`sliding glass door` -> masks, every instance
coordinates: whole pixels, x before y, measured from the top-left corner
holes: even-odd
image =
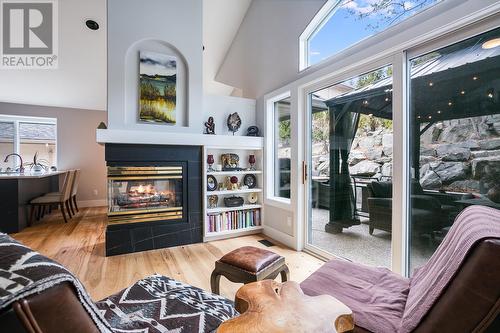
[[[496,29],[451,45],[409,59],[410,83],[410,154],[409,158],[411,167],[409,200],[410,204],[409,273],[426,262],[446,235],[458,214],[466,207],[473,205],[482,205],[500,209],[500,29]]]
[[[500,28],[487,31],[474,27],[480,33],[473,37],[462,30],[452,37],[447,37],[411,50],[395,54],[391,61],[398,66],[387,65],[368,71],[360,70],[348,79],[341,79],[330,85],[325,84],[306,89],[305,131],[306,199],[306,248],[326,256],[331,255],[370,265],[390,267],[410,276],[416,267],[426,263],[448,232],[458,214],[469,205],[481,205],[500,209],[500,72]],[[398,140],[393,143],[393,126]],[[398,261],[391,264],[391,257]]]
[[[307,245],[318,250],[354,261],[371,265],[391,267],[392,185],[392,66],[388,65],[363,74],[359,75],[308,94],[308,145],[307,150],[308,178],[307,223]]]

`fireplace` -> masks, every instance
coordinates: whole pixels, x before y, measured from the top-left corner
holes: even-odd
[[[110,224],[147,222],[161,220],[182,220],[183,216],[184,188],[183,176],[184,172],[182,166],[154,166],[150,167],[120,166],[115,167],[108,167],[108,221]]]
[[[106,144],[105,152],[108,174],[108,225],[106,231],[106,255],[113,255],[181,245],[202,242],[202,215],[201,146],[142,145],[124,144]]]

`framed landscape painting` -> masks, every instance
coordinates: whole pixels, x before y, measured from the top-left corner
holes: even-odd
[[[140,77],[139,108],[139,120],[142,122],[155,123],[176,124],[176,87],[177,65],[176,57],[152,52],[141,51],[139,55],[140,59],[139,71]]]

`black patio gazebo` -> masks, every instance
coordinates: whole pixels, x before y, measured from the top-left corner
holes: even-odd
[[[482,49],[482,42],[499,36],[500,28],[480,37],[482,39],[472,38],[465,49],[463,44],[450,46],[443,51],[432,53],[421,61],[412,61],[410,97],[411,105],[410,133],[414,138],[418,138],[435,123],[441,121],[490,115],[500,113],[500,47],[489,49]],[[365,87],[354,90],[326,101],[330,114],[330,222],[325,226],[327,232],[341,232],[342,228],[346,228],[360,223],[355,214],[354,196],[347,162],[354,137],[358,128],[360,114],[392,120],[392,76],[373,83]],[[415,177],[419,179],[420,139],[415,139],[411,148],[411,162]]]

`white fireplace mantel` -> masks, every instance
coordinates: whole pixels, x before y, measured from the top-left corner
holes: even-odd
[[[230,145],[235,147],[250,148],[263,148],[264,141],[262,137],[237,136],[225,135],[212,135],[188,133],[173,133],[153,131],[132,130],[114,129],[96,129],[96,141],[101,144],[107,143],[126,144],[149,144],[172,145],[194,145],[215,147],[222,146],[226,146]]]

